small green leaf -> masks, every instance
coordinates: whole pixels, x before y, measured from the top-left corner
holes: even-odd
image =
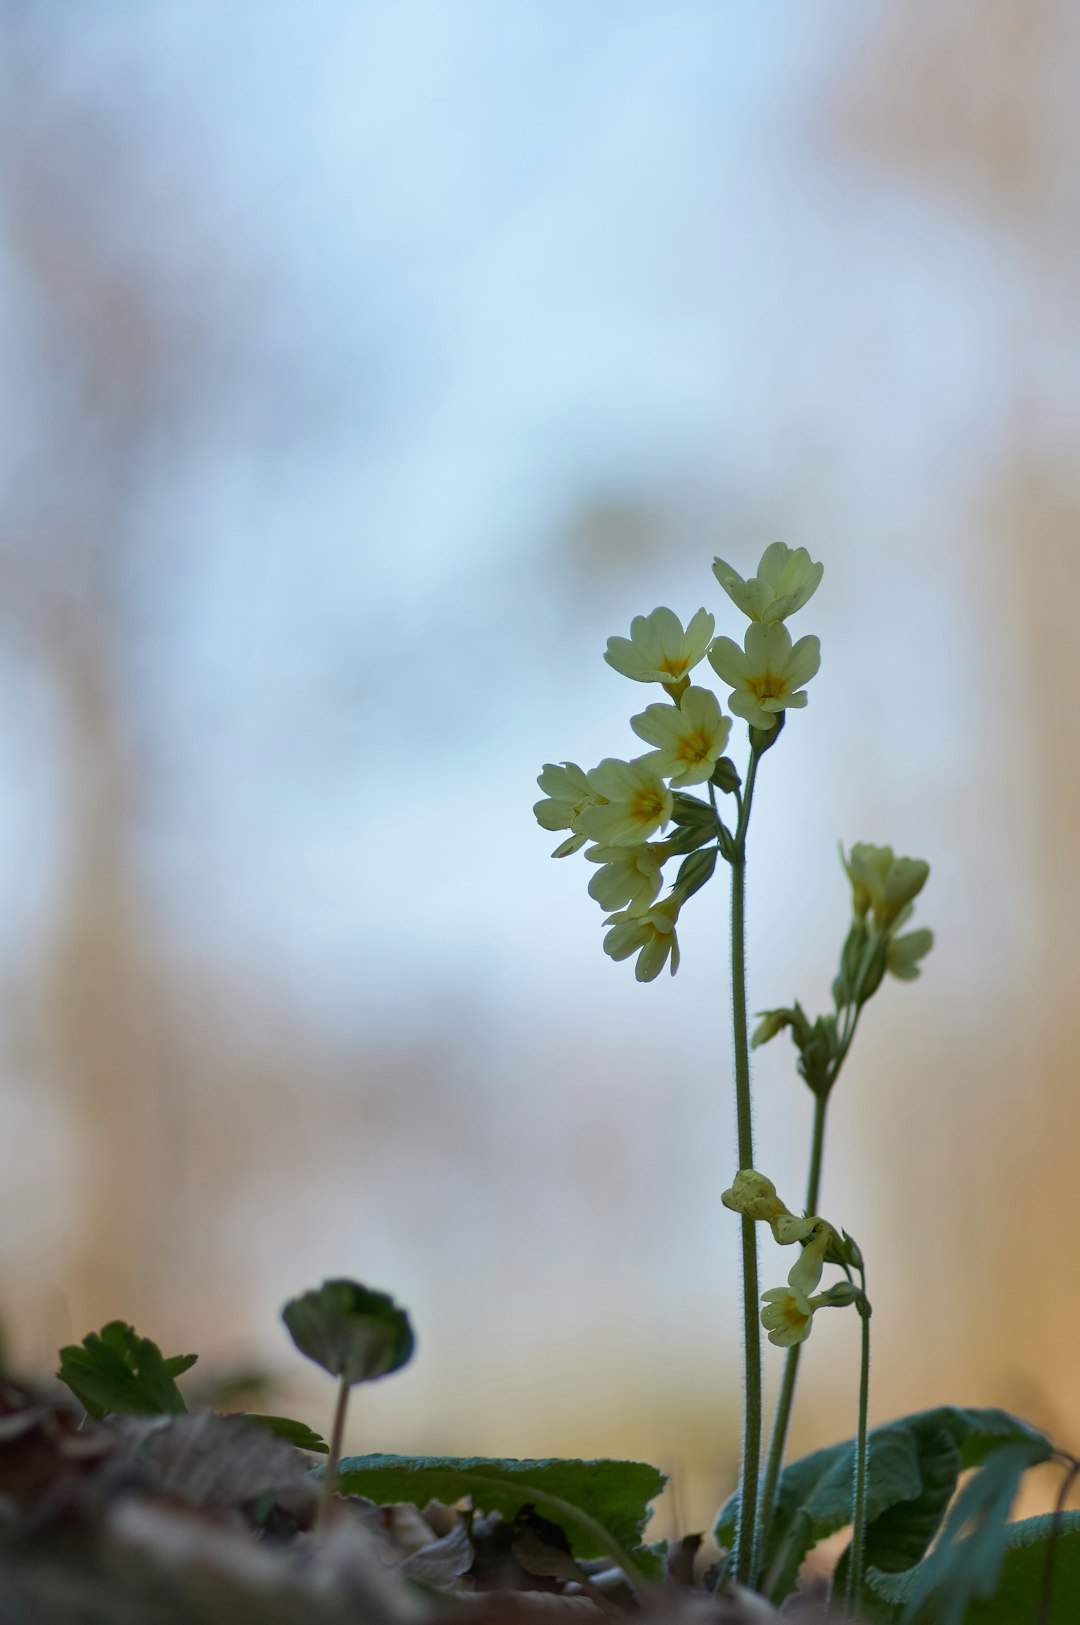
[[[169,1357],[162,1362],[167,1377],[174,1379],[189,1370],[197,1362],[198,1356],[194,1354]]]
[[[349,1385],[377,1379],[404,1366],[413,1354],[414,1337],[409,1317],[390,1296],[347,1279],[335,1279],[286,1303],[281,1316],[297,1349],[335,1377],[343,1378]]]
[[[961,1618],[965,1625],[1022,1625],[1035,1620],[1042,1595],[1048,1555],[1053,1555],[1049,1613],[1045,1616],[1046,1625],[1074,1625],[1080,1617],[1080,1512],[1067,1512],[1057,1521],[1052,1513],[1004,1525],[999,1553],[1000,1568],[990,1596],[972,1596],[958,1614],[940,1612],[936,1593],[933,1602],[935,1625],[950,1618]],[[892,1622],[903,1618],[911,1606],[922,1607],[925,1594],[925,1576],[920,1572],[931,1566],[930,1560],[902,1574],[884,1574],[876,1570],[868,1571],[864,1604],[872,1619]],[[955,1542],[951,1549],[957,1553],[960,1572],[976,1575],[980,1558],[973,1562],[964,1550],[978,1535]]]
[[[195,1364],[196,1354],[164,1358],[155,1342],[137,1335],[133,1328],[120,1320],[107,1324],[99,1333],[88,1334],[81,1344],[61,1348],[58,1378],[70,1388],[90,1416],[97,1419],[109,1414],[174,1414],[186,1412],[186,1405],[174,1379]]]
[[[666,1476],[646,1463],[609,1460],[464,1458],[418,1458],[386,1455],[349,1456],[341,1462],[339,1488],[343,1495],[360,1494],[380,1504],[410,1502],[422,1506],[433,1498],[451,1505],[469,1495],[477,1508],[513,1519],[522,1506],[534,1501],[545,1516],[557,1516],[536,1497],[554,1497],[595,1522],[631,1553],[640,1545],[652,1502],[664,1488]],[[579,1525],[565,1529],[578,1559],[608,1555],[586,1527]]]
[[[300,1449],[323,1454],[328,1453],[328,1445],[324,1439],[302,1422],[283,1417],[256,1413],[232,1413],[239,1415],[242,1420],[262,1428]]]

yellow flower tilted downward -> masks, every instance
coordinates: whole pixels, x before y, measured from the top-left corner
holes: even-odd
[[[632,621],[630,638],[615,636],[609,638],[603,659],[617,671],[636,681],[661,683],[670,690],[686,685],[688,672],[704,658],[715,627],[714,617],[703,608],[694,615],[684,630],[678,617],[667,607],[659,607],[646,616],[637,616]]]
[[[887,946],[886,969],[899,980],[907,981],[916,979],[921,975],[918,962],[932,949],[934,942],[933,932],[927,927],[893,937]]]
[[[732,1186],[720,1196],[724,1206],[755,1221],[768,1223],[777,1242],[782,1245],[805,1240],[814,1233],[819,1222],[815,1217],[800,1218],[793,1214],[779,1197],[773,1182],[753,1169],[743,1169],[736,1174]]]
[[[824,1220],[814,1219],[809,1235],[805,1239],[800,1255],[788,1273],[788,1285],[794,1293],[807,1297],[814,1292],[820,1282],[827,1254],[836,1237],[832,1227]]]
[[[585,772],[574,762],[565,762],[561,764],[546,763],[537,781],[546,798],[533,805],[534,814],[542,828],[549,831],[573,829],[580,812],[596,799]],[[562,857],[580,849],[588,838],[585,834],[575,833],[557,847],[552,856]]]
[[[680,955],[675,925],[678,914],[678,902],[673,896],[640,915],[631,916],[628,910],[611,916],[606,923],[611,927],[604,940],[604,951],[619,962],[634,953],[638,954],[635,975],[638,982],[647,982],[656,978],[670,957],[670,971],[673,976],[679,967]]]
[[[739,609],[753,621],[779,622],[802,607],[814,593],[823,575],[823,565],[812,561],[806,548],[791,549],[779,541],[766,548],[760,560],[756,576],[744,580],[728,563],[716,557],[712,570],[721,586]]]
[[[587,783],[593,799],[577,816],[574,827],[577,832],[604,845],[633,845],[641,843],[656,830],[670,821],[674,806],[672,794],[643,757],[628,762],[608,757],[587,774]]]
[[[769,1341],[778,1347],[790,1347],[805,1340],[811,1331],[813,1314],[820,1305],[818,1300],[785,1287],[766,1290],[762,1295],[763,1307],[760,1313],[761,1324],[768,1334]]]
[[[731,638],[718,637],[709,648],[708,658],[718,676],[734,690],[728,701],[730,710],[757,728],[768,730],[775,726],[777,713],[789,707],[802,708],[808,701],[803,686],[816,674],[820,664],[820,643],[816,636],[805,636],[794,643],[782,622],[753,622],[747,629],[742,650]]]
[[[659,748],[642,758],[662,777],[679,787],[702,783],[709,779],[727,743],[731,722],[722,713],[715,695],[707,689],[690,685],[675,704],[655,703],[631,720],[631,726],[641,739]]]
[[[669,851],[664,843],[646,843],[636,846],[592,846],[584,854],[588,861],[602,865],[589,883],[588,893],[609,912],[626,908],[629,915],[639,915],[648,910],[660,890],[662,882],[661,865]]]

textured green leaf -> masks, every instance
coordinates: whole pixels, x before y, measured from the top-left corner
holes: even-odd
[[[533,1492],[554,1496],[603,1526],[619,1545],[631,1551],[640,1545],[652,1502],[664,1489],[666,1475],[646,1463],[610,1460],[463,1458],[418,1458],[387,1455],[346,1457],[341,1463],[339,1485],[341,1494],[360,1494],[381,1504],[411,1502],[422,1507],[431,1498],[451,1505],[468,1495],[476,1507],[511,1518],[534,1498]],[[580,1526],[565,1529],[578,1559],[605,1555],[604,1547]],[[554,1516],[549,1507],[540,1506],[545,1516]]]
[[[100,1418],[108,1414],[178,1414],[188,1409],[174,1379],[193,1365],[198,1356],[188,1355],[164,1358],[155,1342],[137,1335],[132,1327],[118,1320],[107,1324],[99,1333],[88,1334],[81,1344],[61,1348],[58,1377],[70,1388],[92,1418]]]
[[[1021,1443],[1031,1447],[1031,1463],[1048,1458],[1052,1447],[1041,1433],[1003,1411],[941,1407],[904,1418],[872,1431],[869,1438],[867,1558],[881,1570],[905,1569],[918,1562],[935,1535],[955,1488],[958,1472],[978,1465],[989,1455],[1007,1445]],[[800,1566],[813,1545],[850,1523],[855,1441],[849,1440],[791,1463],[782,1473],[775,1516],[766,1538],[763,1570],[770,1594],[779,1601],[794,1588]],[[721,1545],[731,1546],[739,1500],[734,1496],[721,1511],[715,1534]]]
[[[297,1349],[333,1376],[343,1378],[350,1384],[370,1381],[399,1369],[410,1359],[414,1349],[414,1337],[409,1317],[390,1296],[347,1279],[333,1279],[289,1302],[285,1306],[281,1316]]]
[[[974,1597],[954,1615],[942,1613],[935,1596],[915,1619],[932,1619],[935,1625],[949,1617],[963,1619],[963,1625],[1024,1625],[1037,1619],[1050,1545],[1054,1544],[1054,1554],[1050,1606],[1045,1625],[1075,1625],[1080,1618],[1080,1512],[1064,1513],[1055,1538],[1052,1514],[1005,1525],[1000,1573],[989,1597]],[[918,1571],[928,1564],[902,1574],[868,1573],[868,1591],[863,1603],[871,1618],[884,1622],[900,1620],[912,1605],[922,1606],[923,1580]],[[968,1546],[970,1536],[955,1543],[954,1550]]]
[[[298,1448],[317,1453],[328,1454],[328,1445],[324,1439],[302,1422],[283,1417],[258,1413],[236,1413],[243,1420],[268,1431]]]

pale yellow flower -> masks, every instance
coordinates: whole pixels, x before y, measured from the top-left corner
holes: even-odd
[[[807,702],[804,686],[818,670],[820,663],[820,645],[817,636],[805,636],[793,645],[786,627],[780,622],[762,623],[754,620],[747,629],[742,650],[731,638],[718,637],[708,649],[708,658],[718,676],[734,690],[728,701],[730,711],[765,731],[774,727],[777,713],[789,707],[802,708]]]
[[[770,1289],[762,1294],[763,1307],[760,1313],[761,1324],[768,1334],[769,1341],[778,1347],[791,1347],[805,1340],[811,1331],[813,1313],[818,1305],[802,1294],[785,1287]]]
[[[754,1169],[741,1169],[736,1173],[732,1186],[721,1194],[722,1204],[730,1210],[757,1221],[771,1223],[774,1218],[789,1214],[789,1209],[779,1197],[772,1181]]]
[[[886,969],[899,980],[910,981],[915,979],[921,974],[918,962],[932,949],[934,941],[933,932],[926,927],[912,932],[893,937],[887,945]]]
[[[684,630],[678,617],[669,608],[659,607],[646,616],[637,616],[632,621],[630,638],[615,636],[609,638],[604,658],[615,670],[639,682],[658,682],[670,689],[686,685],[688,672],[704,658],[715,627],[714,617],[703,608],[694,615]]]
[[[608,757],[587,774],[587,783],[593,799],[575,819],[575,831],[603,845],[637,845],[672,819],[673,795],[643,757],[628,762]]]
[[[722,713],[715,695],[708,689],[691,685],[682,694],[677,703],[649,705],[644,712],[631,718],[631,726],[641,739],[660,748],[641,758],[676,788],[707,782],[726,745],[732,723]]]
[[[813,1233],[819,1221],[814,1218],[797,1218],[779,1197],[773,1183],[765,1176],[752,1169],[744,1169],[737,1173],[730,1188],[721,1195],[721,1202],[729,1209],[756,1221],[769,1223],[777,1243],[784,1245],[803,1240]]]
[[[896,856],[890,846],[879,847],[869,843],[854,843],[848,856],[841,855],[852,886],[853,907],[856,919],[862,919],[871,911],[878,930],[887,931],[900,922],[900,917],[923,888],[929,874],[929,866],[925,861]],[[920,951],[927,952],[932,942]]]
[[[731,566],[721,559],[715,559],[713,569],[719,583],[738,608],[753,621],[780,622],[803,606],[815,592],[823,573],[823,565],[812,561],[806,548],[791,549],[778,541],[767,547],[760,560],[756,576],[744,580]]]
[[[827,1253],[835,1238],[835,1233],[830,1225],[819,1219],[814,1222],[813,1227],[803,1246],[799,1257],[788,1274],[788,1285],[796,1295],[808,1296],[815,1291],[820,1282]]]
[[[662,883],[661,864],[669,854],[665,843],[646,843],[636,846],[593,846],[584,853],[588,861],[602,865],[589,883],[588,893],[608,911],[624,909],[632,916],[646,912],[658,894]]]
[[[670,897],[643,914],[633,916],[627,911],[612,915],[606,923],[611,927],[604,940],[604,951],[616,960],[623,960],[636,952],[638,956],[635,970],[636,980],[646,982],[655,979],[670,958],[670,971],[673,976],[679,967],[680,955],[675,925],[678,913],[677,899]]]
[[[546,763],[536,781],[547,797],[534,805],[533,812],[542,828],[549,831],[573,829],[580,812],[596,799],[584,771],[572,761],[559,764]],[[561,857],[579,849],[589,838],[584,834],[576,833],[561,844],[552,855]]]

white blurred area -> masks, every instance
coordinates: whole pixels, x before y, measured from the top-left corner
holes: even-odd
[[[886,841],[933,864],[918,916],[939,938],[920,984],[888,986],[869,1011],[833,1106],[822,1208],[863,1241],[876,1309],[873,1420],[944,1401],[1012,1406],[1080,1447],[1070,1240],[1080,1217],[1075,925],[1080,877],[1077,399],[1080,13],[1065,0],[892,0],[880,6],[534,3],[51,5],[0,5],[0,1313],[17,1360],[46,1372],[59,1344],[118,1316],[212,1370],[264,1363],[316,1427],[329,1396],[302,1371],[276,1318],[283,1299],[333,1273],[352,1273],[409,1304],[420,1332],[416,1363],[356,1406],[355,1446],[471,1453],[641,1455],[676,1473],[679,1519],[700,1526],[730,1486],[738,1431],[736,1226],[718,1200],[735,1166],[722,885],[689,905],[680,975],[643,988],[606,958],[582,860],[553,864],[530,810],[541,763],[639,751],[626,719],[649,697],[603,665],[604,640],[659,603],[740,624],[709,571],[716,552],[747,572],[777,536],[826,561],[824,584],[795,626],[822,636],[823,669],[760,777],[749,877],[751,1006],[825,1001],[849,907],[836,842]],[[756,1060],[758,1159],[794,1205],[802,1188],[810,1107],[783,1038]],[[829,1443],[854,1425],[855,1327],[834,1314],[808,1346],[795,1446]]]

